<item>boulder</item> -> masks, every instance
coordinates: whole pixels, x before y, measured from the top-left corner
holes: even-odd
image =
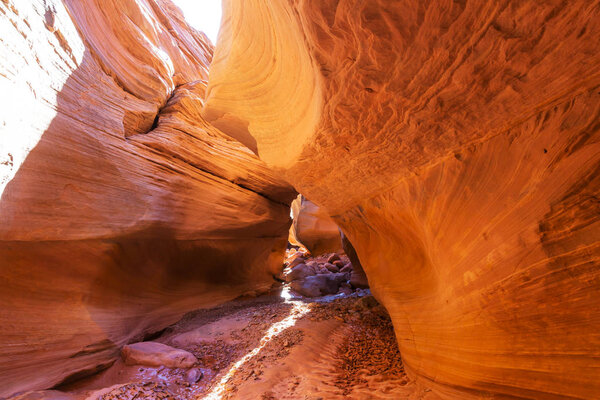
[[[316,270],[316,272],[319,274],[329,274],[333,272],[326,268],[324,264],[320,264]]]
[[[288,265],[291,268],[293,268],[298,265],[303,264],[306,262],[305,258],[298,256],[299,257],[292,258]]]
[[[331,272],[337,273],[338,271],[339,273],[339,268],[336,266],[328,262],[328,263],[323,264],[324,267]]]
[[[341,261],[339,255],[335,253],[331,255],[330,255],[327,260],[328,263],[334,263],[336,261]]]
[[[126,365],[138,365],[153,366],[157,367],[162,366],[169,368],[188,368],[193,366],[197,361],[196,357],[192,354],[184,350],[174,348],[161,343],[149,341],[147,342],[140,342],[124,346],[121,352],[121,355]]]
[[[290,271],[285,277],[286,282],[291,282],[296,280],[303,279],[307,277],[315,274],[315,270],[311,267],[305,264],[299,264]]]
[[[340,287],[341,283],[345,282],[348,278],[348,274],[338,273],[331,273],[329,274],[320,274],[308,277],[303,280],[295,281],[291,283],[290,287],[297,292],[306,297],[314,297],[337,293]]]

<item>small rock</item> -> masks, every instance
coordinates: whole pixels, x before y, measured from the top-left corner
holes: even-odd
[[[345,266],[343,262],[344,261],[339,260],[335,260],[332,264],[336,266],[339,269],[343,268]]]
[[[195,384],[197,382],[203,377],[203,373],[197,368],[193,368],[189,370],[188,370],[185,377],[187,382],[191,384]]]
[[[345,265],[340,269],[340,273],[341,272],[347,273],[345,272],[351,273],[353,269],[352,270],[352,265],[353,264],[349,263]]]
[[[168,346],[161,343],[148,341],[136,343],[124,346],[121,352],[121,355],[126,365],[164,366],[171,368],[188,368],[194,365],[197,361],[194,355],[186,351]]]
[[[304,264],[306,260],[302,257],[296,257],[298,258],[294,258],[289,264],[289,267],[292,268],[300,264]]]
[[[325,263],[324,266],[326,269],[334,273],[335,273],[339,272],[339,268],[336,266],[330,263]]]
[[[327,260],[328,263],[332,263],[340,259],[339,255],[334,253],[334,254],[331,255]]]
[[[345,287],[340,287],[339,292],[340,293],[345,295],[349,295],[353,293],[353,290],[351,288]]]

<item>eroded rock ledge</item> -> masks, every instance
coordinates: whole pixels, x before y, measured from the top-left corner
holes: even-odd
[[[269,288],[274,273],[280,272],[290,222],[288,205],[297,194],[247,148],[210,125],[200,116],[212,47],[204,35],[189,28],[176,8],[166,1],[104,0],[26,1],[5,0],[0,3],[0,87],[5,99],[0,136],[1,152],[0,249],[0,397],[28,389],[48,388],[68,378],[101,369],[118,357],[120,346],[174,323],[185,311],[223,302],[245,292]]]
[[[501,398],[595,398],[600,392],[597,361],[600,354],[600,267],[600,141],[600,7],[587,1],[551,2],[477,1],[295,1],[229,0],[225,2],[225,20],[210,74],[205,116],[232,135],[252,146],[263,161],[280,170],[299,191],[328,211],[354,245],[374,293],[391,314],[406,369],[411,376],[424,381],[446,398],[497,396]]]

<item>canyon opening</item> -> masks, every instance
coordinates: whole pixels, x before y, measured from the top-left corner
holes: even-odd
[[[599,399],[600,393],[600,5],[597,1],[355,0],[206,0],[1,0],[0,5],[0,289],[0,399],[20,400],[247,399],[271,400],[400,399]]]

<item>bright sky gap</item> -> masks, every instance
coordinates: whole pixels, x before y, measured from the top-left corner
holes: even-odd
[[[222,9],[221,0],[172,0],[182,11],[187,22],[196,29],[204,32],[212,42],[215,46],[220,26]]]

